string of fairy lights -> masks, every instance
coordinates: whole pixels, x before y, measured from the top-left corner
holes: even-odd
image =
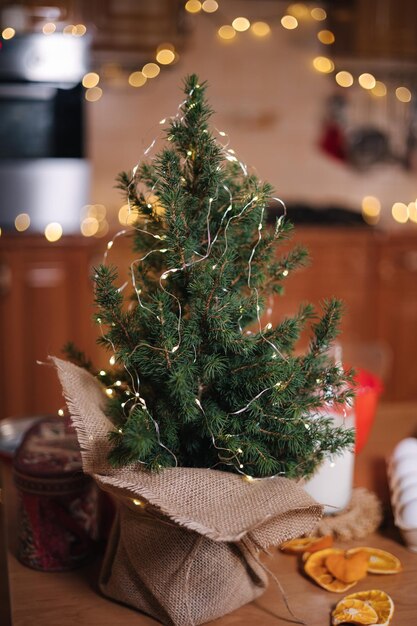
[[[312,68],[319,73],[332,77],[338,86],[345,89],[359,86],[372,97],[378,99],[386,98],[390,92],[386,84],[368,71],[362,72],[356,76],[345,68],[337,68],[330,55],[320,55],[311,59]],[[163,42],[156,47],[153,59],[127,75],[127,83],[134,88],[141,88],[161,75],[161,69],[176,64],[179,60],[179,53],[171,42]],[[217,29],[218,42],[229,43],[236,42],[241,35],[248,33],[259,39],[266,39],[272,36],[271,21],[250,21],[246,16],[237,16],[228,23],[220,24]],[[328,12],[322,7],[296,2],[288,5],[284,15],[272,20],[288,31],[295,31],[302,28],[303,24],[314,21],[319,24],[326,22]],[[90,204],[83,207],[80,223],[80,233],[86,237],[106,237],[110,228],[106,207],[102,204]],[[117,68],[117,74],[120,78],[120,68],[104,66],[102,76],[97,72],[88,72],[82,79],[86,102],[97,102],[103,95],[102,79],[107,80]],[[407,202],[394,202],[391,208],[392,219],[399,224],[417,223],[417,199]],[[189,0],[184,3],[185,12],[193,16],[201,14],[221,16],[221,5],[215,0]],[[83,37],[87,32],[87,27],[83,24],[57,24],[49,21],[39,27],[46,37],[61,31],[66,36]],[[376,225],[381,219],[382,203],[376,196],[368,195],[363,197],[361,205],[363,219],[370,225]],[[390,90],[398,101],[406,106],[413,101],[413,94],[406,85],[399,84]],[[62,225],[56,221],[45,225],[44,234],[48,242],[57,242],[63,235]],[[316,34],[318,41],[324,46],[330,49],[337,39],[330,29],[320,28]],[[17,232],[26,232],[30,227],[30,215],[24,212],[16,216],[14,225]],[[117,213],[120,224],[128,224],[133,218],[128,205],[123,205]],[[5,27],[0,36],[5,40],[12,39],[17,33],[12,27]],[[157,207],[157,198],[150,196],[150,202]]]
[[[222,231],[224,240],[224,250],[217,263],[212,266],[213,271],[217,268],[226,252],[228,244],[227,233],[232,221],[242,216],[248,209],[259,201],[258,195],[250,194],[240,211],[234,215],[229,215],[233,208],[235,200],[230,189],[223,182],[223,187],[228,193],[229,201],[223,212],[216,234],[212,235],[210,222],[212,204],[216,197],[208,197],[206,218],[207,228],[207,246],[206,253],[202,255],[195,251],[195,258],[180,267],[164,269],[159,278],[160,288],[176,301],[178,308],[178,341],[169,351],[170,358],[181,348],[181,330],[182,312],[180,300],[164,286],[163,282],[172,274],[183,271],[209,258],[214,246]],[[121,404],[127,418],[138,405],[149,415],[157,434],[158,444],[174,457],[176,467],[178,462],[174,453],[162,442],[158,424],[148,410],[145,399],[141,396],[139,376],[137,372],[131,373],[125,364],[124,366],[132,382],[132,387],[127,387],[125,394],[130,397]],[[262,233],[265,205],[263,202],[257,229],[258,235],[249,256],[247,269],[248,273],[247,285],[256,297],[256,311],[260,337],[272,347],[271,359],[282,355],[278,347],[264,334],[273,328],[269,322],[264,328],[261,321],[258,289],[251,284],[252,266],[256,250],[262,239]],[[235,469],[247,482],[256,479],[247,472],[239,457],[244,453],[241,447],[236,451],[218,444],[213,432],[208,428],[213,445],[219,452],[219,463],[233,465]],[[118,238],[127,234],[133,229],[159,240],[163,240],[165,235],[156,235],[140,227],[137,222],[127,219],[129,228],[120,230],[108,241],[102,263],[107,263],[109,252]],[[239,160],[234,150],[229,147],[229,139],[225,131],[215,129],[219,137],[218,143],[225,158],[238,163],[245,177],[248,177],[248,169],[245,163]],[[138,298],[139,307],[146,308],[140,297],[142,289],[137,282],[135,268],[153,253],[167,253],[167,249],[154,248],[150,250],[143,256],[134,260],[130,267],[131,284]],[[249,400],[245,406],[231,413],[233,415],[241,414],[248,410],[253,403],[268,391],[281,388],[286,384],[282,381],[278,381],[274,385],[266,387]],[[276,235],[280,232],[286,212],[285,204],[280,198],[273,198],[282,205],[283,213],[277,222]],[[170,118],[183,120],[187,112],[183,110],[184,100],[178,107],[176,114]],[[157,347],[141,341],[133,350],[137,350],[142,344],[154,350],[160,350],[168,353],[168,349]],[[134,165],[130,186],[136,185],[136,175],[141,161]],[[154,138],[149,147],[144,151],[143,156],[148,158],[158,139]],[[110,365],[116,365],[116,348],[108,338],[114,353],[109,360]],[[196,396],[195,402],[205,417],[205,412],[200,398]],[[114,394],[112,386],[105,388],[105,393],[110,397]],[[192,150],[184,157],[184,162],[193,157]],[[127,217],[134,213],[129,203]],[[307,420],[303,420],[306,429],[311,428]],[[283,278],[289,274],[288,270],[284,269],[282,273]],[[98,322],[103,336],[102,321],[98,318]],[[100,370],[99,375],[106,376],[106,370]],[[121,386],[121,381],[117,380],[113,386]],[[127,282],[119,288],[120,292],[125,289]],[[165,124],[168,118],[163,118],[159,124]],[[161,319],[156,315],[158,321],[162,323]],[[148,204],[153,208],[154,204]],[[194,91],[189,94],[190,98]]]
[[[227,186],[223,185],[228,193],[230,201],[224,211],[217,233],[212,237],[210,220],[213,198],[208,198],[207,221],[207,249],[204,255],[196,253],[197,258],[189,262],[185,266],[165,269],[159,279],[159,286],[178,303],[178,343],[169,350],[172,356],[181,347],[181,324],[182,316],[181,303],[175,295],[166,289],[163,283],[169,275],[183,270],[209,258],[211,252],[223,228],[224,240],[224,255],[227,249],[227,231],[232,221],[242,215],[250,207],[258,202],[258,195],[251,195],[238,214],[229,216],[235,202],[232,192]],[[125,389],[125,393],[128,398],[121,405],[127,416],[139,405],[149,416],[154,426],[159,445],[173,456],[176,466],[178,462],[174,453],[161,440],[158,422],[152,416],[140,391],[140,379],[137,371],[133,373],[124,365],[132,384]],[[251,284],[252,264],[256,250],[262,239],[262,233],[265,205],[262,205],[258,229],[258,237],[249,256],[247,269],[248,273],[247,285],[256,296],[256,308],[259,334],[272,348],[271,358],[276,358],[278,354],[282,356],[278,348],[269,338],[265,337],[264,332],[271,330],[271,324],[267,324],[264,329],[261,322],[258,289]],[[240,447],[237,451],[218,445],[214,434],[209,430],[214,447],[221,453],[226,452],[227,456],[219,454],[219,462],[233,465],[236,470],[247,482],[255,479],[247,472],[239,457],[244,452]],[[238,162],[244,175],[248,176],[247,166],[237,158],[234,150],[229,147],[229,139],[224,131],[216,129],[219,136],[225,143],[218,141],[226,160]],[[146,308],[140,298],[141,288],[137,285],[135,268],[152,253],[166,253],[167,249],[156,248],[149,251],[144,256],[134,260],[131,265],[131,281],[140,306]],[[261,390],[245,406],[231,413],[236,415],[247,411],[254,402],[267,392],[286,384],[282,381],[277,381],[274,385]],[[129,232],[129,227],[120,230],[108,241],[102,262],[107,263],[108,255],[116,240]],[[89,215],[88,219],[104,220],[105,208],[101,205],[90,205],[88,209]],[[163,236],[155,235],[146,231],[136,224],[131,222],[132,209],[128,203],[126,213],[126,224],[157,239],[163,239]],[[277,224],[276,235],[280,231],[286,211],[285,204],[278,198],[274,199],[282,204],[283,214]],[[111,340],[107,338],[113,351],[108,363],[113,367],[116,362],[116,349]],[[156,142],[156,137],[142,155],[148,157]],[[131,184],[135,185],[135,178],[140,162],[134,166]],[[151,194],[148,198],[149,205],[153,207],[153,202],[157,203],[157,197]],[[200,398],[196,397],[195,402],[205,416],[204,409]],[[173,119],[177,118],[183,111],[183,102],[181,102]],[[112,387],[106,387],[105,392],[110,398],[114,392]],[[116,380],[113,386],[118,387],[122,385],[121,380]],[[283,269],[282,277],[288,276],[288,270]],[[98,321],[103,336],[102,321],[98,317]],[[123,291],[127,285],[126,281],[118,290]],[[309,421],[304,421],[305,428],[310,429]],[[106,376],[105,370],[100,370],[99,376]],[[165,349],[149,345],[151,349],[160,350]],[[191,150],[184,159],[192,158]],[[163,118],[159,123],[164,125],[167,120]],[[63,416],[63,409],[59,409],[58,414]],[[104,228],[101,236],[107,232]]]

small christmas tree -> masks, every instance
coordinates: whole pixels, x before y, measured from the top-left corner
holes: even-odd
[[[282,282],[289,272],[305,262],[306,252],[298,247],[278,259],[275,248],[288,238],[292,226],[282,215],[273,229],[266,227],[266,213],[273,189],[250,174],[234,155],[213,137],[208,125],[212,112],[205,98],[205,87],[194,74],[185,80],[185,99],[178,114],[166,129],[166,145],[154,160],[119,176],[119,184],[137,218],[133,231],[135,256],[128,273],[133,295],[128,307],[115,268],[102,263],[96,270],[94,281],[102,344],[111,349],[116,368],[107,382],[108,412],[113,421],[111,462],[118,466],[138,462],[150,470],[175,466],[214,468],[238,472],[254,478],[280,474],[290,477],[308,476],[326,454],[336,454],[352,444],[353,432],[337,426],[322,410],[325,403],[344,404],[351,393],[348,381],[352,378],[328,357],[329,347],[337,335],[342,305],[334,299],[324,304],[322,316],[317,318],[311,305],[303,305],[296,316],[284,319],[274,329],[270,323],[263,328],[260,317],[267,295],[282,292]],[[295,345],[306,325],[312,330],[309,347],[303,355],[294,354]],[[250,325],[253,332],[243,331]]]

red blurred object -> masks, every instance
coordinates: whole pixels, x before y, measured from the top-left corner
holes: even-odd
[[[75,432],[64,419],[56,417],[43,419],[34,424],[27,432],[14,457],[14,479],[20,495],[20,513],[18,521],[18,557],[21,562],[32,568],[49,572],[64,571],[80,565],[93,553],[95,540],[98,532],[97,511],[97,490],[91,478],[83,474],[80,450]]]
[[[364,447],[369,437],[374,419],[379,398],[383,390],[383,385],[381,379],[373,373],[362,369],[357,369],[355,379],[357,385],[355,402],[356,430],[355,453],[358,454]]]
[[[326,124],[326,125],[323,131],[322,137],[320,138],[319,145],[322,150],[328,155],[343,162],[347,161],[346,141],[344,133],[339,124],[331,121]]]

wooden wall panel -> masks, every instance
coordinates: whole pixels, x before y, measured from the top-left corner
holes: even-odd
[[[346,347],[363,342],[373,342],[376,338],[375,312],[376,300],[376,271],[373,260],[374,238],[366,231],[354,229],[298,229],[294,243],[300,243],[308,249],[311,261],[308,267],[297,271],[289,275],[284,297],[275,296],[271,321],[277,322],[282,316],[295,313],[301,301],[308,301],[317,306],[325,299],[336,297],[344,301],[345,309],[340,340]]]
[[[276,323],[285,316],[295,312],[303,300],[317,305],[325,298],[336,296],[345,301],[346,309],[340,339],[346,361],[355,366],[368,368],[384,376],[386,388],[385,398],[392,400],[417,400],[417,369],[415,365],[417,345],[417,237],[413,235],[386,236],[366,229],[340,229],[298,228],[295,241],[310,248],[311,266],[288,276],[285,296],[275,297],[263,319]],[[63,345],[71,339],[92,358],[97,369],[108,366],[109,353],[95,345],[99,330],[93,323],[92,267],[102,260],[105,242],[75,238],[66,238],[54,244],[47,243],[43,237],[21,236],[2,237],[0,243],[0,416],[54,413],[63,403],[57,379],[54,370],[36,364],[37,360],[45,361],[49,353],[59,355]],[[133,259],[128,238],[119,238],[110,252],[108,261],[120,268],[120,285],[126,280],[129,264]]]
[[[82,241],[69,238],[51,245],[43,237],[16,237],[2,238],[0,254],[0,267],[7,268],[10,278],[0,297],[0,358],[1,362],[0,391],[0,416],[42,414],[53,413],[63,404],[62,396],[55,372],[51,367],[38,365],[37,361],[45,362],[49,354],[60,356],[63,345],[70,339],[89,353],[94,350],[95,337],[90,319],[92,314],[92,287],[89,279],[90,271],[91,246]]]
[[[390,347],[392,358],[388,394],[390,398],[397,400],[417,400],[417,366],[416,362],[417,348],[417,236],[407,236],[405,237],[384,237],[380,240],[377,252],[377,263],[379,275],[379,282],[377,310],[378,335],[385,340]]]

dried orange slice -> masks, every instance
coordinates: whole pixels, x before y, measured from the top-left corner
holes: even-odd
[[[390,596],[383,591],[379,590],[371,590],[367,591],[362,591],[348,595],[342,601],[359,600],[371,607],[376,612],[378,617],[377,626],[387,626],[392,618],[394,611],[394,603]]]
[[[349,623],[365,625],[370,625],[377,624],[378,620],[378,614],[373,608],[366,603],[360,600],[346,597],[339,602],[332,613],[332,622],[333,626],[345,623]]]
[[[359,547],[351,549],[346,552],[348,556],[359,552],[363,552],[369,554],[368,569],[368,573],[381,574],[394,574],[399,572],[403,569],[400,560],[394,555],[386,551],[380,549],[369,547]]]
[[[336,578],[341,581],[347,583],[358,581],[364,578],[367,573],[369,556],[364,551],[360,551],[349,555],[345,554],[330,554],[326,559],[325,564],[330,573]]]
[[[304,569],[307,575],[311,577],[318,585],[327,590],[336,593],[342,593],[346,591],[356,584],[358,582],[345,583],[337,579],[331,574],[326,566],[326,560],[331,554],[345,555],[343,550],[328,548],[310,554],[304,564]]]
[[[297,538],[284,542],[280,547],[281,550],[287,553],[294,554],[302,554],[306,552],[314,552],[322,549],[331,547],[333,544],[333,537],[330,535],[320,537],[303,537]]]

